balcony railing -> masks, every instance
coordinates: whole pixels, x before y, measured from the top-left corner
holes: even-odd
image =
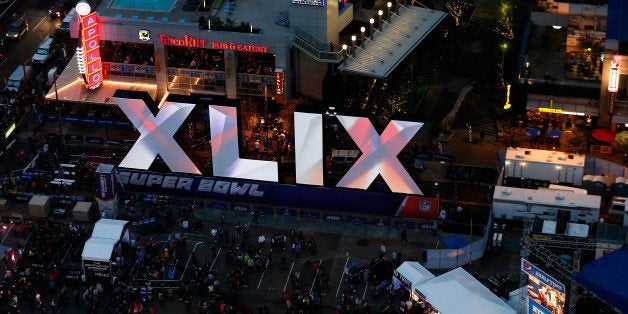
[[[295,29],[295,33],[293,38],[293,45],[306,54],[320,62],[334,63],[338,63],[342,61],[342,53],[339,51],[330,51],[330,47],[329,44],[323,42],[318,39],[317,38],[301,28],[297,26]]]

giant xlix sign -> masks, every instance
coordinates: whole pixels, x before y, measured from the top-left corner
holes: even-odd
[[[394,193],[422,194],[420,189],[397,158],[399,153],[422,127],[424,123],[392,120],[382,133],[378,134],[368,118],[338,115],[338,119],[363,153],[337,184],[338,187],[361,189],[367,189],[379,174]],[[195,104],[165,102],[155,117],[141,99],[113,98],[140,133],[140,137],[120,164],[121,167],[147,170],[158,154],[173,172],[200,174],[199,170],[172,137],[194,108]],[[232,107],[209,105],[209,112],[211,136],[212,164],[214,175],[223,177],[278,182],[278,166],[276,162],[255,160],[240,158],[238,143],[238,125],[236,108]],[[323,123],[321,114],[294,112],[296,183],[323,186]]]

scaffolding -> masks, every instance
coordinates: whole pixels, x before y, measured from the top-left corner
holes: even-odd
[[[545,266],[565,279],[569,282],[570,288],[567,296],[567,313],[572,314],[576,314],[576,299],[578,286],[587,289],[576,282],[573,278],[579,273],[581,252],[585,250],[590,250],[595,251],[597,248],[597,242],[592,239],[557,235],[535,234],[532,231],[532,219],[525,219],[523,233],[521,244],[521,253],[522,257],[532,255],[545,263]],[[569,249],[573,250],[571,264],[551,251],[552,248],[557,249]],[[525,303],[527,294],[524,290],[520,295],[520,314],[525,308]],[[520,287],[527,287],[528,279],[528,275],[522,271],[520,278]],[[598,299],[612,308],[612,306],[599,298]]]

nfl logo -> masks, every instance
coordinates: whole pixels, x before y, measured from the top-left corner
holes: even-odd
[[[423,200],[419,202],[419,210],[423,212],[429,212],[431,207],[431,201]]]

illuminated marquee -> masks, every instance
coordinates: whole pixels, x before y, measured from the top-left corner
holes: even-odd
[[[275,77],[276,93],[275,101],[279,103],[284,103],[285,99],[284,91],[285,87],[284,69],[282,68],[276,68],[274,73]]]
[[[183,38],[177,38],[171,37],[165,34],[159,34],[160,44],[167,45],[187,47],[192,47],[205,48],[229,50],[242,51],[265,53],[269,51],[269,46],[255,45],[241,44],[230,42],[212,42],[208,48],[208,40],[198,38],[185,34]]]
[[[232,43],[216,42],[212,42],[211,47],[213,49],[223,49],[228,50],[245,51],[265,53],[269,51],[269,46],[253,45],[240,44]]]
[[[367,118],[338,115],[337,118],[363,153],[336,186],[366,190],[378,176],[382,177],[393,192],[422,195],[421,191],[397,157],[400,152],[411,140],[422,127],[424,123],[392,120],[380,135]],[[173,137],[193,108],[194,104],[166,102],[155,117],[141,100],[114,97],[114,100],[141,134],[139,138],[119,165],[123,167],[147,170],[159,154],[170,169],[175,172],[200,174],[199,170],[176,142]],[[240,158],[238,142],[238,125],[236,108],[232,107],[209,105],[209,111],[213,173],[217,176],[278,182],[278,162],[255,160]],[[323,186],[323,134],[322,115],[294,112],[294,118],[296,183]]]
[[[552,108],[543,107],[538,109],[540,112],[547,113],[558,114],[562,114],[563,112],[563,110],[562,109]]]
[[[615,61],[611,61],[611,64],[609,76],[608,91],[614,93],[618,91],[618,86],[620,69],[619,64]]]
[[[190,36],[186,34],[183,39],[174,38],[164,34],[159,34],[160,44],[167,45],[177,46],[192,47],[205,48],[207,44],[207,40],[197,38]]]
[[[79,60],[79,64],[83,64],[85,71],[86,80],[88,89],[94,89],[100,86],[104,79],[100,54],[99,45],[100,36],[98,28],[97,16],[95,12],[81,17],[81,31],[82,53],[82,60]]]

